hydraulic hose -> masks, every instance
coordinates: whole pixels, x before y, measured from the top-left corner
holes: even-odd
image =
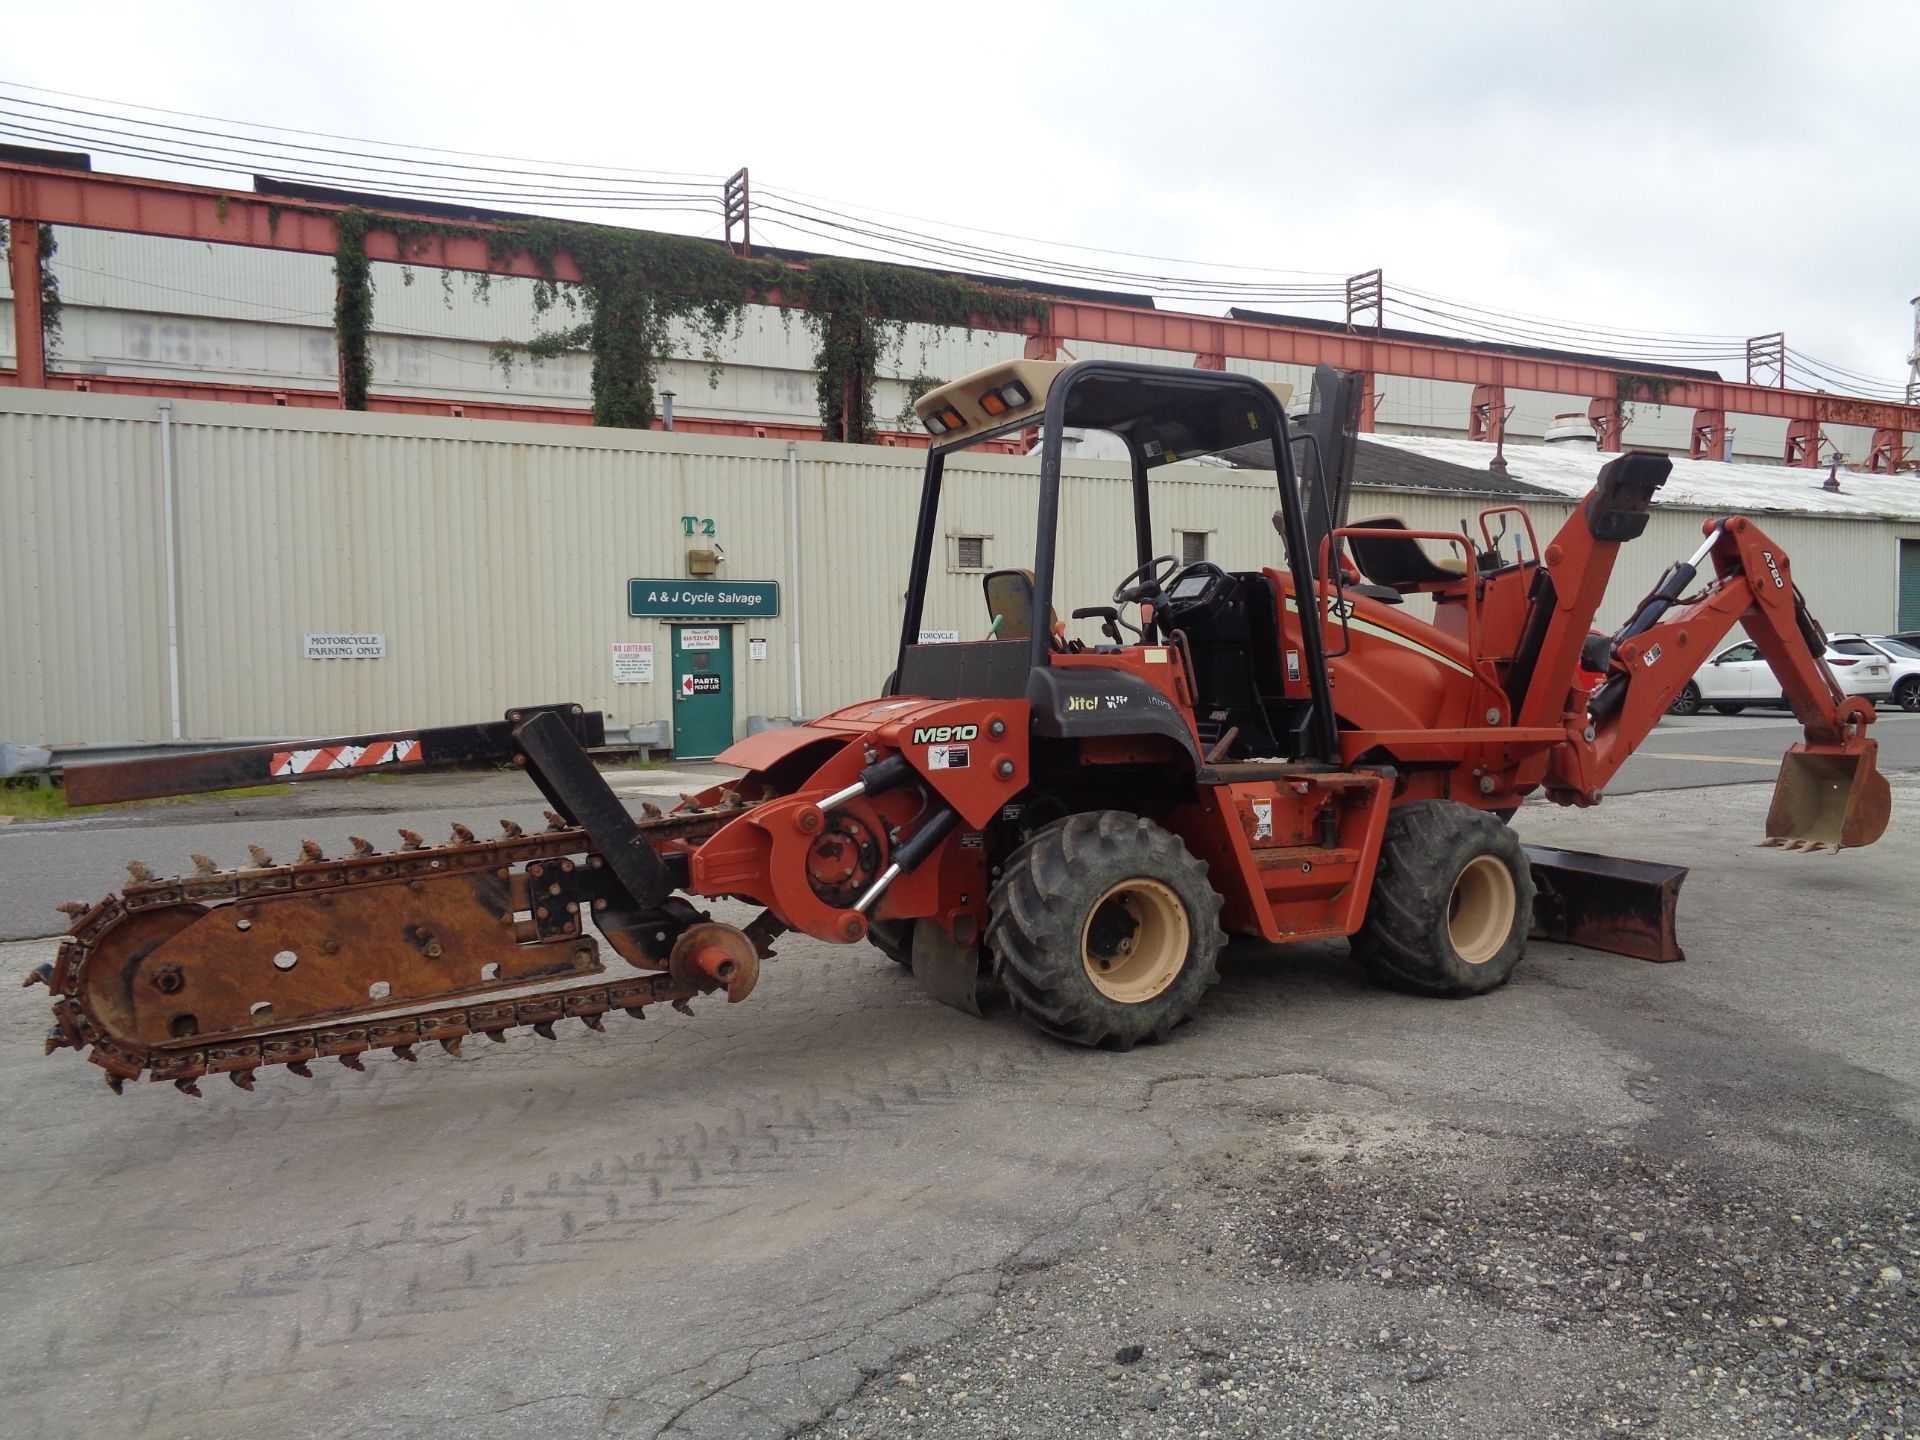
[[[1697,577],[1699,568],[1721,537],[1724,525],[1716,524],[1691,557],[1670,567],[1625,625],[1611,637],[1608,648],[1609,656],[1622,644],[1644,633],[1659,621],[1687,591]],[[1624,702],[1629,680],[1627,675],[1614,671],[1589,701],[1588,711],[1591,721],[1600,722],[1614,714]]]

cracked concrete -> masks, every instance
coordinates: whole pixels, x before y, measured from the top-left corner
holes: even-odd
[[[152,1085],[117,1099],[72,1055],[40,1058],[45,992],[20,993],[0,1011],[8,1164],[0,1174],[0,1431],[41,1436],[408,1435],[774,1437],[812,1429],[884,1434],[895,1376],[919,1355],[970,1355],[1014,1293],[1051,1296],[1104,1244],[1161,1293],[1161,1312],[1225,1316],[1271,1292],[1185,1264],[1198,1234],[1136,1244],[1134,1228],[1256,1173],[1265,1192],[1319,1188],[1329,1176],[1502,1163],[1576,1135],[1624,1145],[1681,1133],[1748,1173],[1811,1186],[1810,1153],[1849,1146],[1848,1176],[1912,1180],[1911,1129],[1868,1133],[1848,1119],[1864,1105],[1911,1120],[1920,1088],[1909,942],[1900,926],[1916,858],[1914,786],[1898,785],[1895,832],[1881,847],[1833,859],[1752,851],[1765,793],[1752,787],[1628,797],[1589,815],[1523,812],[1528,838],[1694,864],[1682,906],[1690,965],[1660,968],[1544,945],[1503,993],[1470,1004],[1421,1001],[1372,989],[1336,943],[1275,955],[1236,944],[1203,1020],[1164,1045],[1115,1056],[1063,1050],[1004,1018],[981,1022],[937,1006],[878,952],[788,941],[749,1003],[533,1038],[353,1072],[320,1066],[312,1083],[264,1071],[255,1095],[211,1084],[199,1105]],[[18,975],[51,951],[35,941],[0,947],[0,973]],[[1346,1281],[1315,1278],[1312,1305],[1337,1311]]]

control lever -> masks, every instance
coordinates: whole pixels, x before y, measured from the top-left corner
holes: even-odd
[[[1072,611],[1072,618],[1077,620],[1090,618],[1101,619],[1101,630],[1118,646],[1126,643],[1119,630],[1121,623],[1118,611],[1114,607],[1097,606],[1079,608]]]

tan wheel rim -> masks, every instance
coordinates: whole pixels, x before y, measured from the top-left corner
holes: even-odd
[[[1448,906],[1449,937],[1457,954],[1468,965],[1481,965],[1495,958],[1511,934],[1518,893],[1510,870],[1499,858],[1488,854],[1476,857],[1464,868],[1453,887]]]
[[[1112,885],[1091,908],[1082,929],[1081,946],[1084,967],[1095,988],[1107,998],[1126,1004],[1141,1004],[1165,990],[1183,970],[1190,947],[1190,930],[1184,904],[1168,886],[1150,879],[1134,878]]]

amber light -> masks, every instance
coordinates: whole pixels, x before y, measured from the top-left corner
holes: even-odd
[[[1031,399],[1029,392],[1017,382],[1009,383],[983,393],[978,402],[981,408],[987,415],[996,417],[1026,405]]]

